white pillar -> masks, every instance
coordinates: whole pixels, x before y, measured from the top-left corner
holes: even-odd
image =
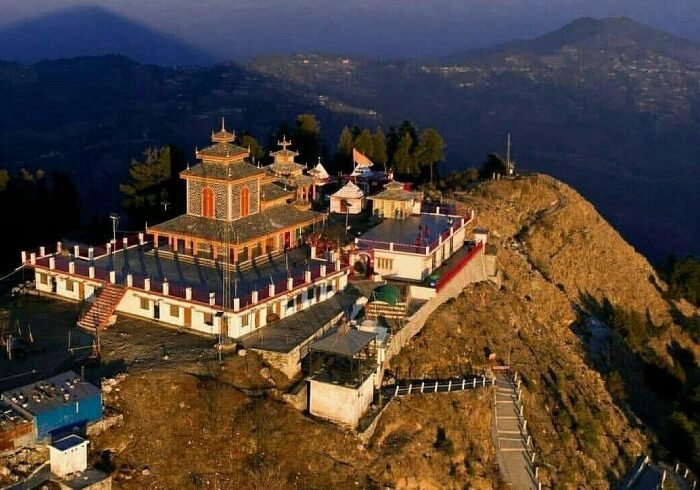
[[[26,251],[21,251],[21,261],[23,264],[27,262],[27,260],[28,256]]]
[[[68,265],[68,272],[71,274],[75,274],[75,263],[74,261],[70,261]]]
[[[162,294],[167,296],[168,294],[169,296],[169,284],[166,278],[162,284]]]
[[[339,258],[335,260],[335,271],[336,271],[340,270],[341,266],[341,261]]]
[[[275,286],[274,284],[270,284],[268,287],[268,291],[269,297],[271,297],[275,296]]]
[[[129,287],[133,287],[133,275],[131,274],[127,274],[126,279],[126,285]]]
[[[43,246],[41,246],[40,249],[40,257],[44,257],[46,255],[45,251],[45,247]]]
[[[144,245],[145,241],[145,237],[143,232],[140,232],[138,235],[139,245]]]
[[[293,288],[293,279],[292,277],[288,277],[287,280],[287,290],[292,290]]]
[[[56,245],[56,253],[58,254],[62,253],[62,242],[58,241]]]
[[[191,300],[192,298],[192,289],[191,287],[187,287],[185,290],[185,299],[187,300]]]
[[[88,258],[89,260],[93,260],[94,258],[94,247],[89,247],[88,250]]]
[[[327,268],[326,264],[321,264],[320,269],[320,275],[321,277],[325,277],[327,272]]]
[[[117,283],[116,282],[116,272],[112,270],[112,271],[109,272],[109,282],[113,284]]]
[[[236,312],[240,310],[240,298],[237,297],[233,299],[233,308]]]
[[[123,247],[126,248],[128,247],[128,239],[127,237],[123,237],[122,244],[123,242]]]
[[[315,246],[311,246],[310,249],[310,258],[313,259],[316,257],[316,248]]]
[[[80,253],[80,249],[79,245],[74,245],[73,249],[75,258],[76,257],[78,257]]]
[[[214,292],[210,292],[209,295],[209,304],[213,306],[216,303],[215,298],[215,294]]]
[[[107,254],[110,254],[112,250],[112,244],[111,242],[107,242],[106,245]]]
[[[88,274],[89,278],[95,278],[95,270],[94,266],[90,265],[88,269]]]
[[[150,278],[145,278],[144,281],[144,288],[142,288],[146,291],[150,291],[151,287],[151,282]]]
[[[311,277],[312,277],[310,269],[304,272],[304,282],[306,283],[310,283],[311,281]]]
[[[255,304],[258,302],[258,292],[257,290],[253,290],[251,294],[251,301],[254,305]]]
[[[55,270],[55,259],[54,257],[50,257],[49,260],[49,269],[53,270],[54,268]]]
[[[30,255],[30,264],[35,265],[36,263],[36,253],[32,252]]]

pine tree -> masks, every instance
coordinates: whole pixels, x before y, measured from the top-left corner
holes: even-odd
[[[301,162],[313,162],[320,156],[321,136],[321,128],[319,123],[313,114],[299,114],[296,120],[296,126],[294,134],[294,142],[300,154]]]
[[[338,151],[342,157],[348,157],[351,155],[353,146],[354,138],[349,128],[346,125],[341,132],[339,139],[338,146]]]
[[[438,131],[432,128],[426,128],[421,134],[420,141],[416,149],[416,158],[417,162],[420,166],[429,167],[430,182],[433,183],[433,176],[435,164],[444,158],[444,149],[445,145],[444,140]]]
[[[400,139],[393,157],[393,165],[396,172],[398,175],[414,176],[418,173],[412,151],[411,150],[413,146],[413,140],[409,134],[404,134]]]
[[[384,170],[386,170],[386,165],[388,160],[387,156],[386,139],[381,129],[378,127],[376,133],[372,136],[373,144],[372,159],[375,164],[381,165]]]
[[[134,226],[141,226],[147,221],[159,221],[165,217],[165,213],[161,203],[168,201],[172,198],[178,198],[171,192],[173,172],[173,153],[168,145],[161,148],[150,147],[145,150],[143,161],[132,160],[129,172],[129,181],[119,186],[121,193],[125,196],[122,202],[123,207]],[[168,210],[173,210],[173,205]]]
[[[373,145],[374,147],[372,136],[369,130],[365,129],[355,138],[353,147],[371,159],[373,154]]]

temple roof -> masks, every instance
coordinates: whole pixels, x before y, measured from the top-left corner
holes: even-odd
[[[266,201],[271,201],[285,197],[293,197],[295,191],[291,190],[287,190],[280,186],[271,182],[266,184],[262,184],[260,188],[261,192],[261,200]]]
[[[330,176],[323,165],[321,163],[319,157],[319,161],[313,169],[309,170],[309,174],[313,176],[316,179],[321,180],[325,180],[330,178]]]
[[[396,181],[392,181],[386,185],[384,190],[368,198],[371,200],[382,200],[405,201],[417,200],[422,199],[422,193],[418,192],[405,190],[402,183]]]
[[[267,170],[276,175],[290,175],[294,173],[302,173],[307,167],[301,164],[294,162],[279,162],[277,161],[265,167]]]
[[[299,153],[285,148],[272,152],[270,152],[270,156],[277,157],[279,156],[289,158],[293,158],[299,155]]]
[[[364,194],[362,190],[354,183],[350,180],[346,185],[332,195],[332,196],[337,198],[354,199],[363,198]]]
[[[287,204],[280,204],[266,209],[260,212],[229,222],[194,215],[184,214],[155,226],[147,228],[149,233],[155,232],[185,236],[198,238],[202,240],[223,243],[225,226],[230,226],[230,238],[232,243],[241,244],[256,240],[263,236],[273,233],[278,233],[295,226],[305,224],[320,219],[323,214],[308,210],[302,210]]]
[[[243,161],[228,164],[224,164],[207,162],[198,163],[189,169],[181,172],[181,176],[185,177],[191,176],[224,180],[236,180],[265,174],[263,170]]]
[[[229,158],[239,160],[248,156],[250,150],[233,144],[224,142],[222,143],[215,143],[196,152],[196,157],[205,160],[210,157],[219,159],[224,158]]]
[[[226,130],[225,125],[225,121],[222,116],[221,123],[221,129],[216,133],[212,131],[211,140],[216,143],[233,143],[236,138],[235,132],[230,132]]]

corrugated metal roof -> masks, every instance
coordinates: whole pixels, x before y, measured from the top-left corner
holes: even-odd
[[[311,346],[311,350],[349,357],[353,357],[372,342],[376,338],[376,333],[362,331],[345,327],[341,327],[333,333],[315,342]]]

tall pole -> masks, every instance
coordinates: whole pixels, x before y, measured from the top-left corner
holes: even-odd
[[[116,248],[116,233],[117,223],[119,219],[119,216],[115,213],[111,213],[110,216],[111,221],[112,219],[113,236],[113,240],[112,253],[114,253],[114,249]]]

